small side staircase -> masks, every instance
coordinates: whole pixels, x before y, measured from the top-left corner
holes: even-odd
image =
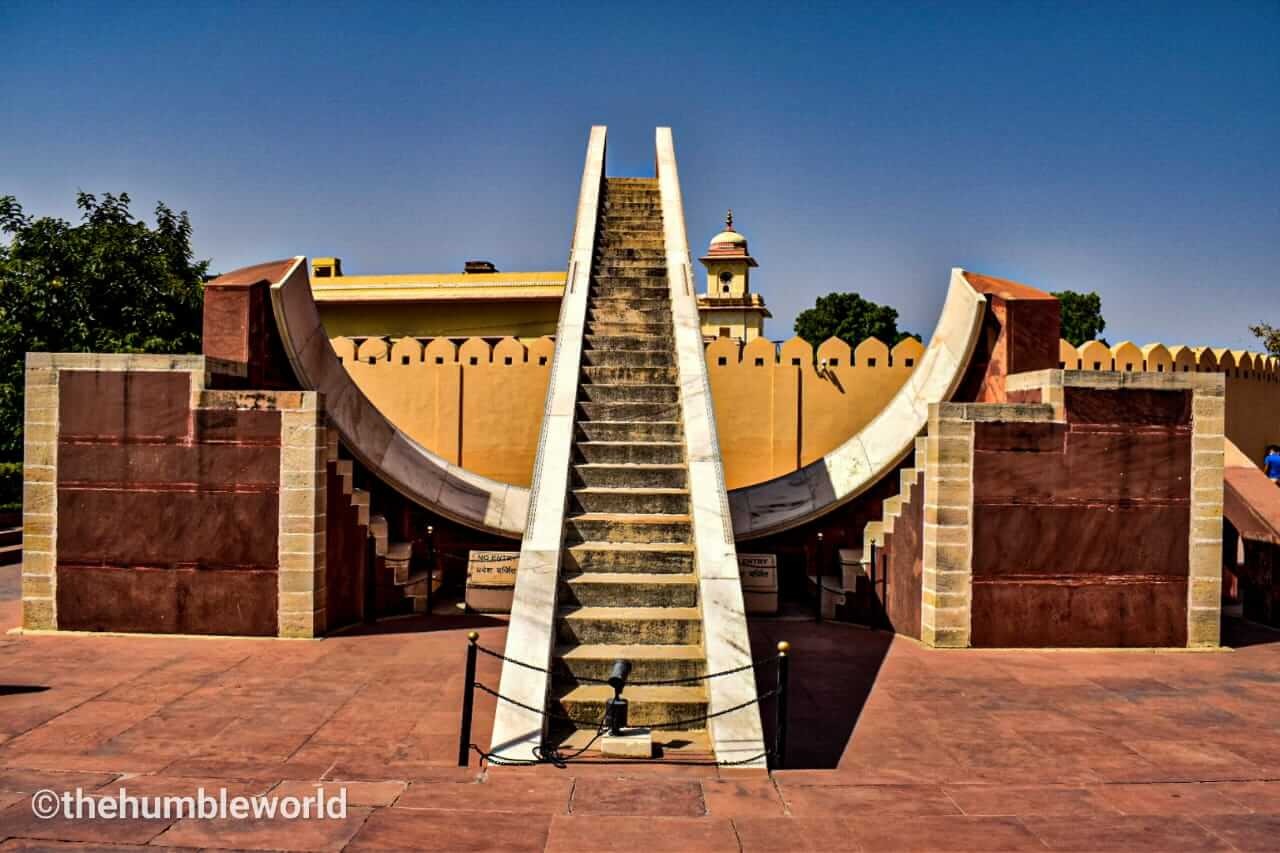
[[[356,524],[372,542],[376,591],[374,603],[374,618],[425,612],[428,599],[427,583],[434,583],[433,592],[441,585],[440,572],[426,569],[416,571],[412,569],[413,546],[411,542],[391,541],[389,534],[390,527],[385,516],[372,512],[372,493],[355,486],[355,462],[341,458],[336,430],[329,430],[327,461],[330,475],[340,478],[340,493],[348,499],[348,507],[356,509]],[[386,587],[393,587],[395,592],[387,595]]]
[[[830,619],[840,618],[842,610],[853,601],[866,606],[868,597],[876,595],[877,591],[871,588],[873,581],[878,586],[884,583],[884,557],[893,546],[896,524],[903,514],[917,502],[923,499],[921,474],[925,469],[927,457],[927,443],[924,435],[915,439],[913,465],[899,470],[899,492],[883,501],[881,520],[868,522],[864,527],[861,547],[842,549],[839,553],[842,572],[839,576],[831,575],[823,576],[822,617]],[[816,589],[817,577],[810,575],[809,584]]]
[[[912,501],[922,498],[917,492],[919,484],[919,474],[925,469],[927,449],[926,437],[916,437],[913,466],[900,470],[900,482],[898,494],[883,501],[882,521],[868,523],[864,530],[862,549],[857,556],[864,575],[870,575],[873,556],[877,549],[883,550],[893,536],[896,521]],[[844,585],[851,592],[847,579]]]

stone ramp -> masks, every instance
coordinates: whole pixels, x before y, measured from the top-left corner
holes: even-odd
[[[572,472],[558,587],[549,711],[560,718],[549,723],[549,738],[566,749],[583,749],[599,725],[613,689],[596,681],[606,678],[614,660],[627,659],[634,665],[633,682],[657,681],[703,676],[706,668],[694,561],[684,558],[692,548],[688,477],[674,353],[660,195],[656,179],[606,179],[587,302],[571,458]],[[696,682],[677,685],[637,685],[626,688],[631,726],[668,725],[707,714],[706,685]],[[661,744],[665,755],[694,740],[691,734],[666,732]],[[609,553],[609,560],[580,559],[589,553]],[[706,737],[695,739],[705,752]]]
[[[1274,627],[1280,627],[1280,490],[1253,462],[1228,439],[1226,443],[1223,498],[1223,516],[1239,537],[1243,560],[1236,560],[1236,547],[1229,547],[1227,559],[1239,582],[1239,596],[1245,618]]]
[[[659,740],[664,756],[679,750],[764,767],[763,743],[750,668],[726,679],[701,680],[701,676],[750,663],[749,642],[707,381],[673,152],[659,130],[658,178],[603,178],[604,128],[596,128],[589,145],[566,295],[561,307],[557,343],[515,592],[506,655],[526,665],[506,664],[499,692],[513,702],[498,702],[492,751],[505,760],[528,760],[549,742],[577,748],[598,729],[611,688],[599,683],[616,658],[633,661],[632,684],[625,689],[632,725],[671,727]],[[745,703],[746,707],[707,724],[707,717]]]
[[[1280,546],[1280,489],[1233,443],[1227,438],[1224,474],[1225,484],[1224,516],[1244,538]]]

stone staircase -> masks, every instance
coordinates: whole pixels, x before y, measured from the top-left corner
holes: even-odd
[[[864,528],[861,546],[839,550],[840,575],[827,575],[823,577],[823,594],[822,601],[823,617],[827,619],[855,618],[844,613],[846,606],[854,607],[851,602],[864,601],[866,594],[860,588],[868,584],[873,577],[882,577],[884,559],[893,543],[896,522],[913,503],[923,499],[921,489],[923,482],[920,475],[926,468],[926,437],[916,437],[912,467],[899,469],[899,488],[897,494],[884,500],[881,520],[868,522]],[[808,584],[816,596],[817,575],[809,574]],[[875,560],[881,561],[878,567],[872,566]]]
[[[599,721],[612,691],[608,686],[581,682],[580,678],[606,678],[615,658],[632,661],[632,682],[703,675],[706,670],[690,514],[688,483],[659,191],[655,179],[606,179],[602,222],[597,233],[577,399],[569,500],[565,523],[549,710],[585,721]],[[627,687],[630,725],[652,725],[705,714],[708,701],[705,684]],[[709,751],[704,732],[655,732],[655,742],[690,746],[692,751]],[[561,727],[553,732],[571,745],[584,739]]]
[[[919,475],[926,468],[927,440],[922,436],[916,438],[913,465],[900,471],[900,484],[898,494],[884,501],[881,521],[868,523],[864,529],[862,550],[857,556],[863,574],[869,574],[875,551],[884,549],[893,536],[896,521],[913,500],[921,499],[916,489],[921,485]],[[847,590],[853,590],[846,577],[843,584]]]
[[[430,570],[414,571],[412,567],[412,542],[391,541],[389,524],[385,516],[373,512],[371,492],[355,486],[355,462],[341,458],[336,430],[329,430],[327,451],[327,464],[331,475],[340,478],[340,492],[347,500],[347,506],[356,509],[356,523],[373,542],[373,557],[381,563],[374,566],[376,576],[375,617],[382,617],[426,612],[428,582],[433,582],[435,590],[441,586],[440,572],[435,572],[434,579]]]

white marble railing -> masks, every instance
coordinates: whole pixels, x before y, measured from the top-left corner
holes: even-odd
[[[506,643],[507,656],[543,668],[544,672],[504,663],[498,692],[531,708],[545,709],[549,687],[549,671],[554,644],[557,583],[561,559],[564,521],[569,484],[576,403],[595,236],[604,171],[606,128],[598,125],[591,130],[581,186],[565,296],[562,301],[556,335],[556,346],[546,400]],[[491,751],[508,760],[531,760],[544,735],[544,715],[501,700],[497,703]]]
[[[686,449],[692,523],[705,655],[709,673],[733,670],[751,663],[751,652],[735,545],[697,308],[674,145],[670,128],[656,129],[656,159],[663,214],[664,233]],[[724,762],[745,762],[743,766],[766,767],[759,705],[752,704],[708,721],[709,734],[717,760]],[[753,670],[749,669],[708,681],[710,715],[754,701],[757,695]]]

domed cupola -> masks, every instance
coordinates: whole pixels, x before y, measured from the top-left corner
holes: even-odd
[[[704,337],[731,337],[745,342],[763,334],[763,319],[770,316],[761,296],[751,292],[749,278],[751,269],[759,265],[749,253],[746,236],[734,228],[732,210],[728,210],[725,222],[725,228],[711,239],[707,254],[699,259],[707,269],[707,285],[705,293],[698,297]]]

